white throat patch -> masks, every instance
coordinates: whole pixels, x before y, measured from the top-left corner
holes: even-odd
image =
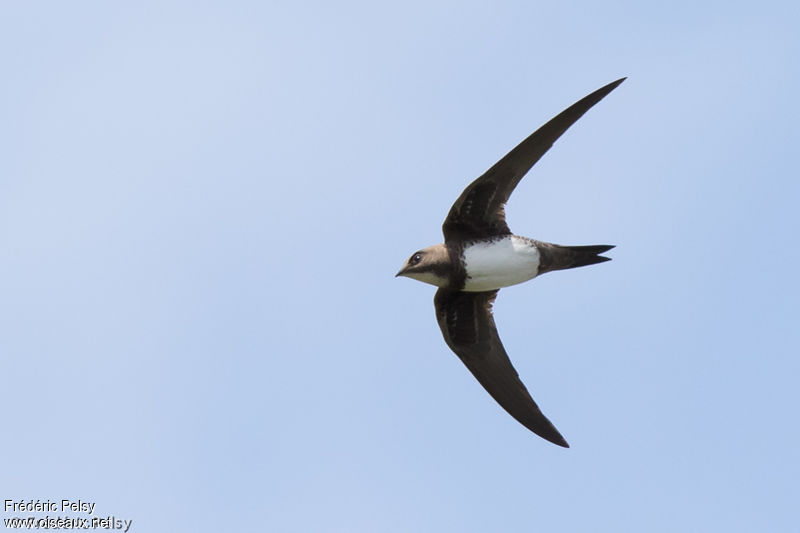
[[[534,244],[530,240],[512,235],[495,240],[478,242],[465,248],[463,252],[467,277],[463,291],[473,292],[493,290],[521,283],[530,280],[537,275],[540,262],[540,253]]]

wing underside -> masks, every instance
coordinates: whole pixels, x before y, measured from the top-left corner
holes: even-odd
[[[592,107],[601,100],[626,79],[622,78],[603,87],[580,100],[553,118],[523,141],[465,189],[453,205],[442,227],[446,241],[492,237],[511,233],[505,219],[504,206],[515,188],[522,178],[564,132]]]
[[[508,357],[498,335],[491,309],[498,291],[466,292],[438,289],[434,300],[438,322],[446,342],[490,395],[512,416],[527,428],[541,437],[560,446],[568,447],[567,442],[540,410],[522,382]]]

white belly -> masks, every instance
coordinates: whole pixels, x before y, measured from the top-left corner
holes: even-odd
[[[532,279],[537,275],[540,261],[540,255],[538,249],[528,240],[515,236],[510,236],[491,242],[477,243],[464,249],[464,258],[467,275],[464,290],[472,292],[492,290],[517,284]]]

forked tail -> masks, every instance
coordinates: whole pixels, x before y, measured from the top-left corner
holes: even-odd
[[[599,263],[611,260],[611,258],[599,255],[615,247],[611,245],[567,246],[558,245],[549,243],[538,242],[537,247],[541,254],[540,259],[539,274],[551,271],[574,268]]]

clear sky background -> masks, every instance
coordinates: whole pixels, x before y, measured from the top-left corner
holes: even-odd
[[[96,515],[133,519],[132,532],[328,532],[649,531],[796,532],[800,521],[800,313],[798,307],[800,12],[796,2],[362,2],[5,2],[0,23],[0,337],[2,420],[1,498],[96,501]],[[564,244],[616,244],[612,263],[552,274],[501,292],[494,310],[505,347],[536,400],[573,447],[562,449],[534,436],[501,410],[446,347],[433,316],[433,287],[393,276],[412,251],[441,241],[440,223],[463,188],[541,124],[588,93],[624,75],[629,78],[568,131],[519,186],[508,207],[510,227],[518,234]]]

